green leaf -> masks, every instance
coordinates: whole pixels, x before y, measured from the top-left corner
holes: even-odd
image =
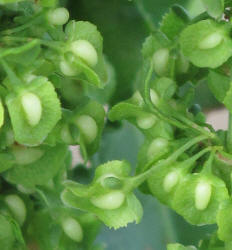
[[[228,191],[223,181],[217,177],[212,175],[206,175],[199,173],[187,175],[183,181],[179,184],[174,196],[173,207],[176,212],[182,216],[190,223],[195,225],[208,224],[212,224],[216,222],[216,216],[218,212],[220,205],[223,201],[228,199]],[[198,199],[200,197],[196,193],[196,189],[198,184],[203,182],[209,184],[211,188],[210,195],[205,199],[209,198],[208,202],[204,208],[198,209],[196,207],[196,195]]]
[[[232,41],[229,34],[229,27],[225,24],[219,24],[211,20],[204,20],[197,23],[193,24],[189,26],[181,33],[180,40],[181,49],[184,55],[195,65],[199,67],[203,67],[216,68],[223,64],[232,54]]]
[[[0,214],[0,243],[2,248],[5,249],[12,249],[15,239],[14,231],[9,220],[4,216]]]
[[[167,246],[167,250],[197,250],[196,247],[192,246],[188,246],[186,247],[180,244],[176,243],[174,244],[170,244]]]
[[[203,2],[204,6],[205,7],[208,14],[214,18],[221,18],[223,14],[224,10],[224,0],[200,0]]]
[[[35,146],[40,144],[44,141],[48,134],[54,127],[58,121],[61,117],[61,110],[60,103],[54,88],[52,84],[45,78],[41,77],[37,77],[29,83],[24,86],[18,93],[13,93],[9,94],[6,98],[6,103],[9,111],[15,137],[16,141],[21,144],[31,146]],[[23,110],[21,98],[26,93],[31,93],[38,97],[41,103],[42,109],[42,113],[41,118],[36,126],[31,126],[28,122],[25,115]]]
[[[13,168],[6,172],[5,178],[10,182],[16,184],[20,184],[26,187],[32,188],[36,185],[46,185],[56,174],[63,165],[65,158],[67,154],[67,146],[63,145],[58,145],[54,147],[42,146],[41,149],[44,150],[44,153],[40,159],[32,163],[25,165],[15,165]]]
[[[226,76],[221,74],[214,71],[210,71],[208,78],[208,84],[209,88],[218,101],[219,101],[225,105],[228,110],[232,112],[232,82],[229,77]]]

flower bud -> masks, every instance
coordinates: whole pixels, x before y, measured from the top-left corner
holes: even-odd
[[[166,74],[168,66],[169,58],[169,50],[166,48],[161,48],[154,53],[153,58],[154,69],[156,73],[160,76],[164,76]]]
[[[82,59],[85,63],[91,67],[93,67],[97,64],[98,60],[98,56],[96,50],[92,44],[89,41],[85,40],[79,40],[72,42],[71,47],[71,51],[78,57]]]
[[[109,193],[102,195],[95,196],[90,198],[90,200],[94,206],[98,207],[99,208],[107,210],[111,210],[119,208],[123,203],[125,199],[125,195],[122,191],[118,191],[112,191]]]
[[[198,45],[199,49],[205,50],[214,48],[220,44],[222,42],[223,38],[221,34],[217,32],[215,32],[207,36],[202,40],[200,41]]]
[[[149,114],[146,114],[142,115],[136,118],[138,119],[136,119],[138,127],[142,129],[148,129],[152,127],[155,123],[156,121],[156,117],[153,115]]]
[[[63,230],[67,236],[73,240],[73,241],[80,242],[83,240],[83,231],[81,226],[79,222],[75,219],[71,217],[67,217],[69,218],[65,218],[62,222],[62,226]]]
[[[179,180],[179,175],[177,171],[173,171],[169,173],[168,173],[164,179],[163,186],[164,189],[167,193],[171,192],[174,187],[175,187]]]
[[[42,107],[41,102],[38,96],[33,93],[29,92],[22,95],[24,96],[21,97],[21,101],[23,109],[25,113],[27,121],[31,126],[36,126],[39,122],[41,118],[42,114]]]
[[[203,182],[203,181],[197,184],[195,191],[195,205],[196,209],[201,210],[202,210],[206,209],[210,201],[212,191],[211,184],[207,182]]]
[[[68,21],[69,17],[69,13],[67,9],[62,7],[61,8],[57,8],[53,10],[49,11],[47,17],[50,24],[55,25],[63,25]]]
[[[13,194],[11,195],[7,195],[4,200],[7,205],[9,209],[12,213],[14,217],[20,225],[24,225],[23,224],[26,218],[26,208],[24,202],[18,195]]]
[[[97,135],[98,131],[98,128],[96,122],[91,116],[86,115],[82,115],[77,118],[76,123],[78,127],[81,131],[83,133],[85,140],[86,138],[87,143],[92,143],[95,139]]]

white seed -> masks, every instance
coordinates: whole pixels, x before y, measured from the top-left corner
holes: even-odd
[[[79,129],[80,129],[84,136],[87,142],[88,143],[89,143],[93,142],[96,137],[98,132],[98,128],[96,122],[91,116],[85,115],[81,115],[76,121],[76,123]]]
[[[28,92],[29,93],[25,93],[21,98],[21,101],[23,109],[25,113],[28,123],[32,126],[36,126],[39,122],[41,118],[42,114],[42,107],[41,102],[38,96],[32,93]]]
[[[156,92],[152,89],[150,89],[150,97],[152,102],[156,107],[159,102],[159,98]]]
[[[7,195],[4,199],[8,207],[12,213],[14,217],[20,225],[24,225],[23,224],[26,218],[26,208],[23,200],[17,195],[11,194],[13,195]]]
[[[133,94],[132,99],[133,101],[140,106],[142,106],[144,103],[143,99],[140,93],[138,92],[140,91],[137,91]]]
[[[95,206],[99,208],[107,210],[111,210],[119,208],[123,203],[125,199],[125,196],[123,192],[119,191],[113,191],[109,193],[104,195],[95,196],[90,199],[90,200],[93,204]]]
[[[154,69],[157,74],[161,76],[164,76],[166,74],[169,60],[169,50],[167,48],[163,48],[158,50],[154,53],[153,58]]]
[[[61,8],[57,8],[54,10],[49,11],[47,17],[50,24],[55,25],[63,25],[68,21],[69,17],[69,13],[67,9],[62,7]]]
[[[63,74],[67,76],[75,76],[79,74],[79,72],[67,62],[64,60],[61,61],[59,66],[62,73]]]
[[[173,171],[169,173],[168,173],[164,179],[163,186],[164,189],[167,193],[171,192],[174,187],[175,187],[179,180],[179,175],[177,171]]]
[[[83,240],[83,231],[81,226],[79,222],[75,219],[71,217],[68,217],[62,221],[62,226],[63,230],[67,236],[73,240],[73,241],[80,242]]]
[[[195,191],[195,205],[196,209],[201,210],[202,210],[206,209],[210,201],[212,191],[211,184],[207,182],[203,182],[203,181],[197,184]]]
[[[12,152],[14,156],[17,163],[17,164],[22,165],[24,165],[32,163],[36,161],[41,158],[44,153],[44,151],[40,149],[36,148],[29,148],[22,146],[15,146],[13,147],[12,148]]]
[[[97,64],[98,60],[98,56],[96,50],[92,44],[86,40],[78,40],[73,42],[72,42],[71,46],[71,50],[76,56],[80,58],[84,61],[91,67],[93,67]]]
[[[137,117],[136,121],[139,128],[140,127],[142,129],[148,129],[152,127],[155,123],[157,119],[156,118],[154,115],[146,114],[147,115],[142,115],[138,117]]]
[[[157,138],[153,140],[148,148],[147,155],[148,158],[151,158],[161,153],[168,147],[168,143],[169,144],[167,139],[163,138],[159,137],[161,138]]]
[[[205,50],[214,48],[220,44],[222,42],[223,38],[221,34],[217,32],[213,33],[207,36],[201,41],[200,41],[198,45],[199,49]]]

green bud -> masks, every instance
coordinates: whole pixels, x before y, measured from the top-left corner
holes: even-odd
[[[163,48],[158,50],[154,53],[153,58],[154,69],[156,73],[160,76],[164,76],[166,74],[168,66],[169,58],[169,50],[167,48]]]
[[[125,199],[125,194],[121,191],[112,191],[112,192],[102,195],[95,196],[90,198],[90,200],[94,206],[98,207],[99,208],[107,210],[111,210],[119,208],[123,203]]]
[[[156,118],[154,115],[146,114],[143,115],[136,118],[138,119],[136,119],[138,127],[142,129],[148,129],[152,127],[155,123],[157,119]]]
[[[21,98],[21,103],[26,116],[27,122],[28,120],[29,125],[34,126],[36,126],[39,122],[41,118],[42,114],[42,107],[41,102],[37,95],[36,95],[33,93],[28,92],[28,93],[23,94],[23,95]]]
[[[168,193],[172,191],[171,190],[175,187],[179,180],[179,175],[177,171],[173,171],[169,173],[168,173],[164,179],[163,186],[164,190]]]
[[[75,76],[79,74],[80,72],[67,62],[68,61],[62,60],[59,65],[60,69],[60,70],[62,73],[63,74],[66,76]]]
[[[73,241],[80,242],[83,240],[83,231],[81,226],[79,222],[75,219],[71,217],[68,217],[62,221],[62,226],[63,230],[67,236],[73,240]]]
[[[198,47],[203,50],[211,49],[216,47],[217,46],[222,42],[223,38],[223,37],[220,33],[216,32],[213,33],[207,36],[202,40],[199,42]]]
[[[152,89],[150,89],[150,97],[152,102],[156,107],[159,102],[159,98],[157,93]]]
[[[151,143],[148,149],[147,153],[147,157],[150,158],[155,157],[153,156],[158,155],[163,152],[166,151],[167,148],[169,144],[168,140],[164,138],[159,137],[159,138],[154,139]]]
[[[207,182],[203,182],[203,181],[197,184],[195,191],[195,205],[196,209],[201,210],[202,210],[206,209],[210,201],[212,191],[211,184]]]
[[[76,123],[79,129],[80,129],[84,136],[87,142],[88,143],[92,143],[95,139],[97,135],[98,131],[98,128],[95,120],[91,117],[87,115],[81,115],[76,121]]]
[[[57,8],[48,12],[47,17],[50,24],[55,25],[63,25],[68,21],[69,17],[69,13],[67,9],[62,7],[61,8]]]
[[[12,213],[14,217],[20,225],[24,225],[23,224],[26,218],[26,208],[23,200],[17,195],[11,194],[13,195],[7,195],[4,200],[5,200],[5,202]]]
[[[79,40],[72,42],[71,46],[71,50],[76,56],[80,58],[87,64],[91,67],[93,67],[97,64],[98,60],[98,56],[96,50],[92,44],[88,41],[86,40]]]

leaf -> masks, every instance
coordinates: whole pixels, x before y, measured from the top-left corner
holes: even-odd
[[[210,19],[204,20],[191,25],[184,29],[180,36],[180,43],[181,49],[184,55],[195,65],[201,68],[202,67],[216,68],[223,64],[232,54],[232,41],[229,34],[229,27],[225,24],[219,24]]]
[[[56,174],[63,165],[66,156],[68,151],[66,145],[58,145],[54,147],[43,146],[42,148],[45,152],[39,160],[27,165],[15,165],[13,168],[6,172],[5,178],[10,182],[16,184],[20,184],[26,187],[32,188],[37,185],[46,185]]]
[[[40,144],[44,141],[48,134],[55,126],[58,121],[61,117],[61,110],[60,103],[54,88],[52,84],[46,78],[38,77],[27,85],[18,93],[13,93],[9,94],[6,98],[6,104],[8,108],[10,115],[11,120],[16,141],[21,144],[31,146],[35,146]],[[24,113],[21,101],[23,95],[28,92],[33,93],[39,98],[42,106],[42,115],[40,120],[36,126],[31,126],[29,125]]]
[[[228,110],[232,112],[232,82],[229,77],[226,76],[221,74],[214,71],[210,71],[208,78],[208,85],[212,93],[213,93],[217,100],[224,104],[227,108]]]
[[[207,13],[211,16],[216,19],[219,18],[221,18],[223,14],[224,10],[224,0],[200,0],[202,1],[204,6],[206,9]]]

